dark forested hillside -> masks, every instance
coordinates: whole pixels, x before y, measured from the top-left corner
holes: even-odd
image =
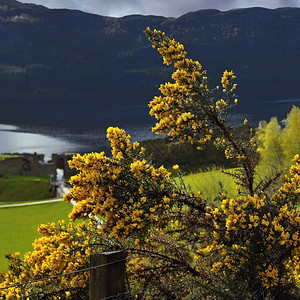
[[[147,26],[163,30],[170,36],[183,43],[190,57],[199,60],[208,71],[211,83],[216,85],[224,69],[233,69],[238,76],[239,112],[261,113],[268,117],[273,114],[288,112],[292,103],[297,104],[297,100],[282,102],[270,102],[279,100],[300,99],[300,86],[297,81],[300,70],[300,8],[285,8],[273,10],[260,8],[239,9],[223,12],[216,10],[202,10],[188,13],[178,18],[132,15],[120,18],[105,17],[72,10],[51,9],[31,4],[24,4],[14,0],[0,0],[0,97],[1,101],[0,122],[9,122],[33,120],[61,120],[71,123],[79,119],[96,122],[100,118],[110,118],[115,112],[112,107],[145,107],[154,95],[158,94],[157,86],[164,81],[170,81],[171,69],[163,65],[161,60],[149,44],[143,31]],[[137,113],[133,110],[117,110],[121,117],[135,118]]]

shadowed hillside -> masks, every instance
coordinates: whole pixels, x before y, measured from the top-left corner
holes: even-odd
[[[297,104],[297,100],[270,104],[271,100],[300,99],[300,87],[297,80],[300,69],[300,8],[285,8],[273,10],[260,8],[239,9],[222,12],[215,10],[202,10],[188,13],[178,18],[132,15],[120,18],[115,18],[95,15],[73,10],[51,9],[31,4],[23,4],[14,0],[0,0],[0,90],[1,102],[0,119],[1,123],[28,122],[51,122],[74,123],[78,121],[95,123],[115,118],[148,120],[147,113],[147,104],[158,91],[159,84],[170,79],[171,69],[161,65],[161,60],[152,49],[143,32],[147,26],[165,31],[168,35],[184,44],[189,56],[200,61],[209,72],[212,84],[217,84],[224,69],[233,69],[238,77],[239,113],[261,114],[266,119],[275,114],[282,115],[289,111],[292,103]]]

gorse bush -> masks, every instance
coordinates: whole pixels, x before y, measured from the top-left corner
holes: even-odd
[[[237,183],[237,196],[230,198],[224,192],[220,194],[221,203],[207,205],[207,200],[189,190],[184,184],[178,164],[173,166],[173,172],[177,173],[180,180],[174,180],[169,171],[163,167],[155,167],[145,155],[144,149],[136,142],[132,143],[124,131],[118,128],[108,128],[107,136],[112,146],[111,158],[100,152],[74,156],[69,165],[78,170],[79,174],[71,178],[71,192],[63,197],[66,202],[73,199],[76,203],[69,216],[71,220],[88,219],[90,225],[80,224],[76,227],[62,223],[41,225],[39,230],[43,236],[34,242],[34,251],[20,259],[16,253],[9,256],[11,268],[4,276],[4,281],[1,286],[24,282],[54,274],[63,273],[87,266],[90,252],[112,249],[125,249],[128,255],[127,272],[127,289],[137,299],[299,299],[300,217],[298,209],[300,189],[300,163],[299,154],[294,157],[289,176],[285,177],[281,187],[273,193],[271,188],[278,175],[259,181],[255,169],[259,161],[259,149],[252,129],[243,137],[227,124],[228,109],[237,104],[233,71],[225,71],[221,79],[221,87],[209,89],[207,74],[199,62],[187,58],[182,44],[167,37],[163,32],[147,28],[145,32],[153,46],[162,56],[165,64],[174,66],[173,82],[160,85],[161,96],[155,97],[149,105],[151,113],[158,121],[153,130],[158,133],[168,135],[177,140],[195,144],[200,150],[210,141],[238,166],[234,171],[226,173]],[[34,295],[43,299],[84,299],[88,297],[87,286],[88,274],[70,276],[70,286],[66,287],[66,280],[55,280],[28,285],[22,289],[18,287],[0,292],[5,299],[18,299]]]
[[[210,271],[217,273],[222,272],[228,276],[232,276],[236,282],[242,281],[247,283],[247,289],[251,294],[266,297],[269,293],[272,299],[293,299],[292,295],[295,291],[296,283],[300,279],[299,242],[299,233],[300,217],[295,206],[299,203],[299,177],[300,165],[299,154],[294,159],[295,164],[291,169],[292,179],[285,178],[285,183],[271,198],[263,193],[252,196],[240,196],[230,200],[224,195],[220,208],[214,208],[207,207],[207,217],[212,219],[214,229],[211,232],[211,237],[206,248],[198,251],[201,256],[213,256],[215,252],[222,255],[214,264]]]
[[[72,177],[71,182],[73,186],[69,194],[64,196],[64,201],[70,201],[73,199],[77,204],[70,213],[69,217],[73,220],[80,218],[86,219],[96,216],[102,217],[105,221],[99,230],[101,234],[116,238],[122,241],[134,239],[135,244],[144,243],[147,238],[149,230],[153,227],[165,227],[169,220],[164,212],[174,206],[177,197],[170,179],[170,174],[164,167],[156,168],[146,161],[143,154],[144,149],[140,147],[138,142],[131,144],[129,136],[126,136],[125,131],[117,128],[108,128],[107,132],[107,136],[111,143],[112,147],[112,158],[108,158],[102,153],[96,153],[86,154],[82,156],[78,155],[70,162],[70,166],[80,171],[78,175]]]

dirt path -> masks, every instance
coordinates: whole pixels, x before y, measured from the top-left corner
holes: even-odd
[[[47,200],[42,201],[30,202],[28,202],[15,204],[1,205],[0,204],[0,209],[3,208],[9,208],[25,206],[35,205],[42,204],[58,202],[61,202],[62,200],[62,198],[59,199]]]

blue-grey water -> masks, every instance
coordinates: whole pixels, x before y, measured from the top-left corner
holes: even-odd
[[[16,121],[9,124],[2,124],[0,119],[0,153],[36,153],[45,155],[45,161],[51,160],[51,154],[98,152],[105,151],[109,156],[110,152],[110,146],[106,138],[106,130],[109,125],[118,126],[126,130],[126,133],[131,135],[133,141],[137,140],[139,141],[151,138],[158,138],[159,136],[152,133],[151,128],[155,121],[150,122],[141,116],[147,115],[146,109],[136,108],[136,112],[131,108],[130,111],[136,113],[130,119],[122,119],[121,111],[126,110],[126,108],[118,108],[119,115],[114,112],[115,119],[110,119],[106,122],[85,126],[73,126],[61,124],[52,121],[51,125],[32,124],[29,122],[23,122],[20,124]],[[234,114],[230,117],[231,124],[236,125],[241,124],[246,117],[251,125],[257,126],[260,120],[269,120],[271,116],[278,116],[280,120],[285,118],[290,109],[292,104],[298,105],[300,99],[284,99],[282,100],[276,100],[271,103],[267,102],[263,103],[259,106],[252,108],[252,112],[247,114],[240,113]]]
[[[50,160],[53,153],[59,154],[68,153],[75,153],[98,152],[105,151],[109,156],[110,147],[106,137],[106,127],[82,129],[74,129],[70,127],[43,126],[29,125],[24,125],[0,124],[0,153],[36,153],[45,155],[45,161]],[[155,136],[151,131],[151,126],[140,125],[134,126],[132,125],[125,128],[127,134],[131,134],[131,141],[139,140],[143,140],[155,137]]]
[[[106,126],[95,127],[91,126],[84,129],[80,128],[74,128],[66,126],[42,126],[23,124],[24,125],[0,124],[0,153],[36,153],[45,155],[45,161],[50,161],[52,154],[76,153],[99,152],[104,151],[110,156],[110,146],[106,136]],[[151,124],[137,124],[125,125],[120,128],[123,128],[131,137],[131,141],[140,141],[152,138],[157,138],[162,137],[151,132]],[[236,123],[240,122],[244,117],[239,115],[232,117],[233,122]]]

